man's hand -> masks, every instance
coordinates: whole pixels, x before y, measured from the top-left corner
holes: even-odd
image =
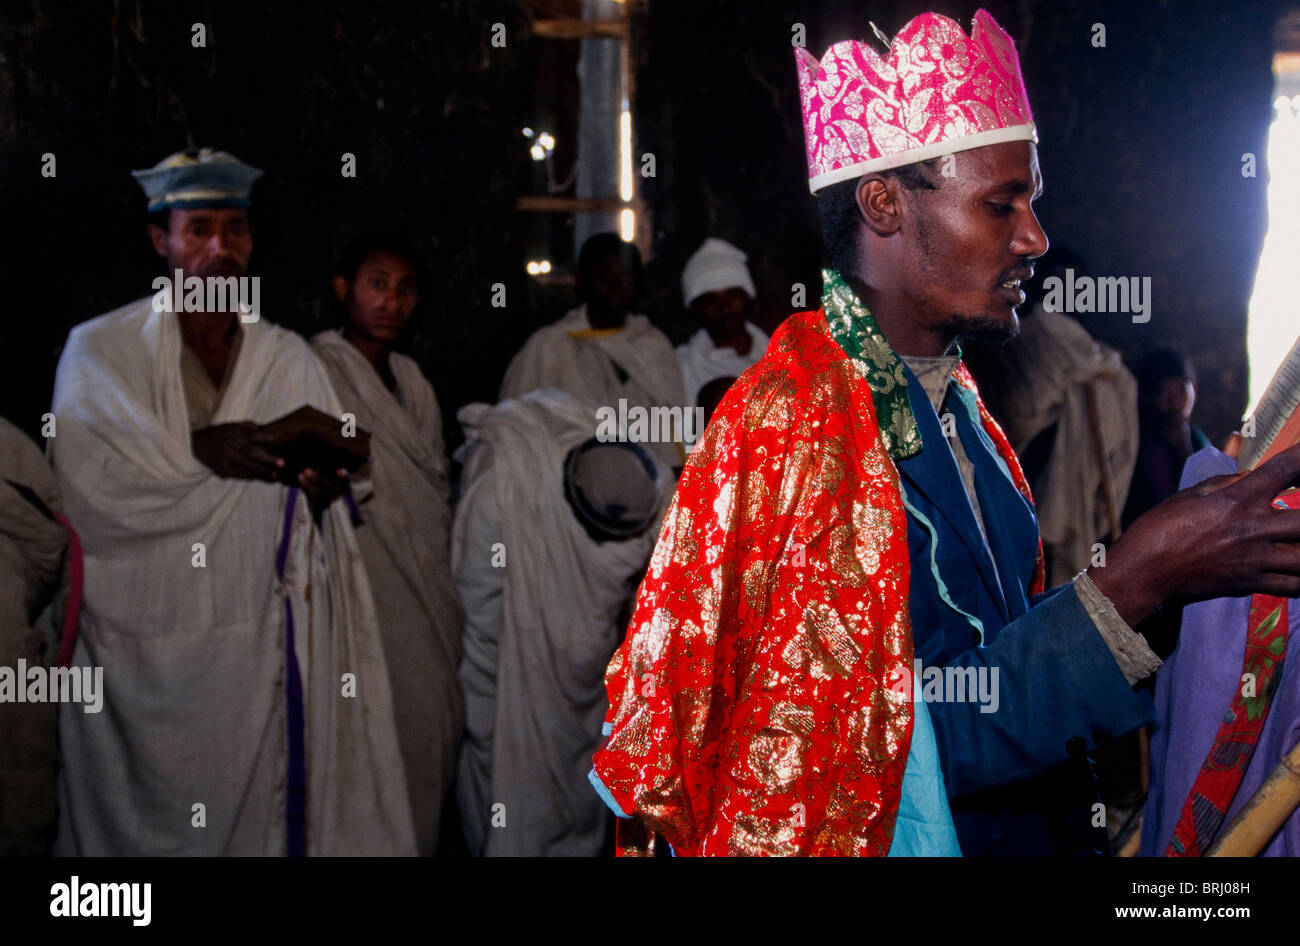
[[[267,451],[268,439],[259,425],[251,422],[240,422],[214,425],[193,432],[191,436],[192,449],[197,459],[220,477],[266,481],[275,481],[286,462]]]
[[[333,475],[323,474],[316,470],[308,468],[303,470],[298,477],[298,482],[308,500],[314,516],[318,517],[320,513],[347,491],[350,483],[349,472],[345,469],[336,470]]]
[[[1158,608],[1169,597],[1206,598],[1264,593],[1285,597],[1300,597],[1300,512],[1273,507],[1272,499],[1300,477],[1300,444],[1281,453],[1253,471],[1212,478],[1173,495],[1136,520],[1108,552],[1107,566],[1088,569],[1089,576],[1131,627]]]

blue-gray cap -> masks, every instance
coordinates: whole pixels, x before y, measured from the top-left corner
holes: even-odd
[[[150,169],[130,172],[147,195],[149,212],[175,208],[221,207],[244,208],[251,206],[250,194],[253,183],[264,174],[261,170],[245,164],[229,153],[208,148],[190,148],[169,156]]]

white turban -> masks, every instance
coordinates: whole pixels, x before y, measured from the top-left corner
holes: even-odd
[[[698,297],[707,293],[741,287],[752,298],[756,297],[755,287],[748,268],[746,254],[735,246],[723,240],[711,237],[691,256],[684,269],[681,279],[684,301],[687,308]]]

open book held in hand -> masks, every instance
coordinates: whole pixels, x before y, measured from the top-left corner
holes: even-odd
[[[1238,469],[1244,471],[1252,469],[1284,450],[1300,442],[1300,390],[1300,339],[1298,339],[1281,363],[1252,413],[1243,426],[1242,443],[1237,455]]]
[[[350,437],[343,434],[343,422],[313,407],[306,405],[263,426],[261,430],[272,437],[267,450],[286,461],[280,478],[287,483],[296,483],[299,474],[308,467],[330,477],[341,468],[353,473],[368,461],[370,450],[370,434],[358,427]]]

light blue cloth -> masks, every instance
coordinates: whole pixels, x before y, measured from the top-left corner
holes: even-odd
[[[904,775],[897,821],[889,856],[961,857],[961,852],[950,810],[933,727],[926,703],[919,697],[920,687],[915,685],[913,733]]]

